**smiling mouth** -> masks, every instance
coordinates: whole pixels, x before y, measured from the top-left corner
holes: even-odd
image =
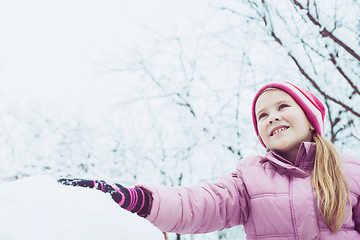
[[[272,133],[271,134],[270,136],[273,136],[279,133],[288,129],[290,127],[282,127],[276,130]]]

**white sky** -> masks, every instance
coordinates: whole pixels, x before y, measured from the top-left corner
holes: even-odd
[[[54,105],[76,110],[79,106],[84,104],[92,95],[96,95],[97,86],[93,85],[94,78],[99,77],[92,74],[97,61],[101,63],[101,57],[105,56],[122,47],[129,47],[140,46],[148,41],[149,32],[146,28],[156,29],[158,31],[166,31],[173,30],[175,25],[179,31],[187,30],[186,19],[197,17],[204,10],[204,4],[197,0],[168,1],[164,0],[146,1],[142,0],[128,1],[63,0],[59,1],[33,0],[35,1],[17,0],[13,1],[1,1],[0,6],[0,98],[4,102],[22,101],[28,103],[48,102]]]

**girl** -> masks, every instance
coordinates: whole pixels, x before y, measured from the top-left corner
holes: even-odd
[[[220,178],[214,182],[204,182],[192,187],[172,187],[143,185],[132,188],[126,188],[118,184],[111,185],[103,181],[75,179],[58,179],[62,184],[95,188],[110,194],[114,201],[124,208],[146,218],[162,231],[190,234],[205,233],[243,224],[248,239],[360,239],[360,163],[359,159],[346,155],[339,155],[333,145],[323,138],[325,108],[318,98],[308,91],[287,82],[268,84],[262,87],[255,96],[252,106],[252,117],[255,130],[260,142],[267,150],[266,157],[254,156],[241,160],[233,172]]]

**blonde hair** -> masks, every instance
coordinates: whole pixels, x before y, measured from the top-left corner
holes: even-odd
[[[318,199],[318,206],[324,221],[333,232],[337,232],[343,224],[345,220],[345,209],[347,201],[351,202],[349,188],[348,184],[341,170],[341,159],[334,145],[330,142],[315,132],[313,138],[316,144],[316,152],[314,168],[312,175],[312,180]]]

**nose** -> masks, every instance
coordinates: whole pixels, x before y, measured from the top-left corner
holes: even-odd
[[[277,114],[271,114],[268,119],[268,123],[271,125],[272,124],[276,121],[280,121],[280,116]]]

